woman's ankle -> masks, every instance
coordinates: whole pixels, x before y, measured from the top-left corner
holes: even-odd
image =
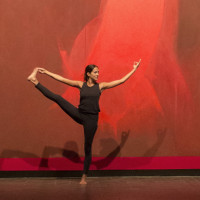
[[[35,78],[36,79],[32,79],[30,80],[35,86],[38,85],[39,81]]]

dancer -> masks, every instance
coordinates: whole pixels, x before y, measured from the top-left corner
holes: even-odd
[[[100,111],[99,104],[99,99],[102,92],[106,89],[112,88],[121,84],[128,80],[132,74],[136,71],[137,68],[140,64],[141,60],[140,58],[139,62],[134,62],[132,71],[125,76],[119,80],[117,80],[110,82],[105,82],[97,83],[98,78],[99,74],[99,70],[98,66],[94,65],[89,65],[85,68],[84,81],[80,81],[70,80],[63,77],[59,75],[53,73],[43,68],[35,68],[31,74],[28,78],[29,81],[33,83],[38,90],[45,96],[59,105],[63,110],[67,114],[79,124],[83,125],[84,129],[84,146],[85,156],[83,174],[81,179],[80,184],[87,184],[86,179],[89,168],[91,161],[91,151],[93,139],[98,125],[98,115]],[[73,87],[79,88],[80,92],[80,103],[78,109],[62,97],[50,91],[41,84],[36,78],[37,72],[48,75],[56,80],[66,84]]]

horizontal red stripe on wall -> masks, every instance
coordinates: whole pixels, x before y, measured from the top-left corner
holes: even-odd
[[[161,169],[200,169],[200,157],[114,157],[116,158],[109,157],[105,158],[99,157],[94,157],[90,169],[93,170],[138,170]],[[60,158],[0,158],[0,171],[21,171],[28,170],[32,171],[47,170],[59,170],[57,171],[64,170],[83,170],[83,162],[84,158],[65,158]]]

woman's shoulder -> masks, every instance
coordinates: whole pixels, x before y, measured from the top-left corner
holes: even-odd
[[[97,83],[99,84],[99,88],[103,88],[104,84],[104,82],[99,82],[101,83]]]
[[[102,93],[104,89],[104,87],[103,89],[104,85],[104,82],[100,82],[99,84],[98,82],[99,88],[99,89]]]

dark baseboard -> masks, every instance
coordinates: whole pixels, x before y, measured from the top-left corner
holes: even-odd
[[[93,170],[89,172],[88,176],[97,177],[101,177],[108,176],[106,177],[119,176],[200,176],[200,169],[173,169],[171,170]],[[13,178],[34,177],[56,177],[61,178],[68,177],[72,177],[74,178],[79,177],[82,175],[82,171],[0,171],[0,178]]]

